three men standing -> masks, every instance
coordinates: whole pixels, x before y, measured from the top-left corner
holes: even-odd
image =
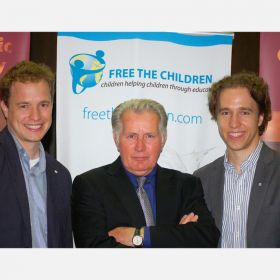
[[[121,157],[111,164],[91,170],[76,177],[73,186],[72,210],[74,237],[77,247],[216,247],[219,239],[219,229],[221,233],[220,247],[280,247],[280,192],[279,188],[280,176],[280,156],[262,142],[261,137],[271,117],[271,107],[267,84],[254,73],[241,73],[226,77],[212,85],[209,97],[209,109],[218,126],[220,135],[227,146],[226,155],[194,172],[201,180],[191,175],[160,167],[157,161],[167,139],[167,116],[163,106],[153,100],[141,99],[130,100],[122,103],[114,110],[112,118],[113,138]],[[50,127],[52,121],[53,91],[54,76],[47,66],[30,62],[22,62],[9,70],[1,81],[1,90],[2,96],[1,107],[7,121],[7,126],[0,134],[0,247],[72,247],[72,234],[70,209],[71,177],[67,169],[44,151],[41,140]],[[209,212],[204,201],[202,186],[204,190],[205,198]],[[211,213],[214,218],[218,229],[216,228]]]

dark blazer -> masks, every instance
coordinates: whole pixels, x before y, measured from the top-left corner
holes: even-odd
[[[123,247],[113,237],[109,237],[107,233],[112,229],[119,226],[138,227],[145,226],[145,218],[137,195],[122,165],[119,157],[114,163],[98,168],[89,171],[76,177],[73,184],[72,207],[72,213],[74,240],[77,247]],[[219,233],[209,212],[204,201],[202,187],[199,179],[191,175],[168,169],[158,166],[156,181],[156,226],[150,227],[151,239],[151,243],[152,247],[216,247],[219,239]],[[184,225],[178,225],[182,216],[191,212],[198,214],[199,218],[198,222]]]
[[[260,153],[256,168],[251,191],[249,203],[247,226],[247,247],[258,248],[280,247],[280,154],[272,150],[264,144]],[[220,157],[220,158],[196,171],[193,173],[201,179],[204,190],[207,205],[215,220],[217,227],[221,230],[222,226],[223,206],[224,172],[224,157]]]
[[[23,173],[17,149],[14,140],[6,127],[0,133],[0,247],[5,248],[13,248],[32,247],[31,231],[29,206],[25,182]],[[48,247],[73,247],[71,223],[71,210],[70,206],[71,194],[71,177],[68,170],[56,160],[46,153],[47,194],[47,213],[48,235]]]

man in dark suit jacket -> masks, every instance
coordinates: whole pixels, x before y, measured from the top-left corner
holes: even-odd
[[[218,227],[221,233],[220,247],[280,247],[280,222],[279,218],[280,210],[280,155],[266,146],[260,139],[271,117],[271,108],[267,85],[263,79],[252,73],[245,72],[226,77],[211,86],[209,98],[209,109],[219,128],[219,132],[227,147],[226,154],[193,173],[201,179],[205,194],[205,199]]]
[[[202,187],[199,179],[191,175],[160,167],[157,163],[158,158],[166,140],[167,117],[164,108],[158,103],[152,100],[142,99],[133,99],[120,104],[114,111],[112,117],[113,136],[120,155],[118,159],[111,164],[91,170],[76,177],[73,184],[72,208],[73,230],[76,247],[216,247],[219,237],[219,233],[207,208],[204,200]],[[145,177],[144,190],[145,198],[139,194],[140,188],[136,181],[141,177]]]
[[[252,248],[260,248],[264,247],[269,248],[280,248],[280,238],[279,234],[280,228],[280,222],[279,218],[280,212],[280,190],[279,186],[280,178],[280,158],[279,154],[263,144],[256,167],[254,179],[253,179],[249,203],[247,221],[247,235],[246,239],[247,247]],[[195,175],[199,176],[202,182],[207,203],[208,206],[216,222],[218,228],[222,231],[223,205],[224,171],[224,157],[220,157],[212,163],[201,168],[199,171],[195,172]]]
[[[1,91],[2,95],[1,108],[7,121],[7,127],[0,132],[0,247],[9,248],[52,247],[73,247],[70,204],[71,190],[71,177],[69,171],[61,164],[45,152],[40,141],[50,127],[53,102],[53,86],[54,76],[49,68],[44,65],[24,61],[11,68],[1,80]]]

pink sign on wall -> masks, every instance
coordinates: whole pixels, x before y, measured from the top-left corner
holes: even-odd
[[[267,82],[269,86],[269,89],[272,106],[272,120],[269,122],[267,130],[263,136],[264,140],[274,148],[280,150],[280,93],[279,95],[280,87],[280,32],[260,32],[260,69],[259,73]]]
[[[8,70],[10,68],[20,61],[25,60],[29,60],[30,48],[30,32],[0,32],[0,80]],[[5,119],[0,109],[0,131],[5,125]]]

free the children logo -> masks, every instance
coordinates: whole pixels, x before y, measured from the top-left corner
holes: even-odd
[[[71,57],[69,61],[72,78],[72,89],[74,94],[80,94],[84,92],[88,88],[96,86],[101,80],[103,75],[103,71],[106,65],[103,57],[105,53],[101,50],[97,50],[95,54],[96,55],[84,53],[77,54]]]

